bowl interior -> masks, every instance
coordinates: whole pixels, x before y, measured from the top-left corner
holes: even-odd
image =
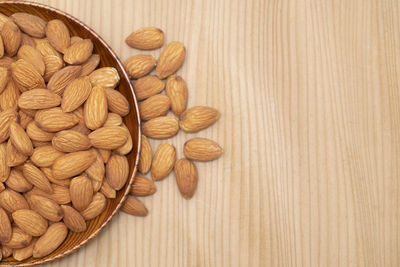
[[[10,1],[0,2],[0,12],[8,16],[18,12],[24,12],[39,16],[46,21],[54,19],[62,20],[66,25],[70,31],[71,36],[78,36],[91,39],[94,45],[94,52],[100,55],[101,59],[99,67],[111,66],[117,69],[121,78],[118,90],[127,98],[131,105],[131,112],[123,119],[132,136],[133,142],[133,148],[130,154],[127,156],[130,163],[130,172],[129,181],[124,188],[117,192],[117,197],[108,201],[106,209],[101,215],[94,219],[87,222],[87,230],[82,233],[77,233],[69,232],[68,236],[64,243],[51,254],[43,258],[38,259],[30,258],[20,262],[15,261],[10,257],[3,260],[0,265],[35,265],[54,260],[62,257],[74,251],[85,244],[96,235],[112,218],[118,210],[129,191],[135,175],[138,159],[138,155],[140,140],[140,122],[138,114],[138,107],[129,78],[119,59],[107,44],[91,29],[75,18],[56,9],[39,4],[27,2]]]

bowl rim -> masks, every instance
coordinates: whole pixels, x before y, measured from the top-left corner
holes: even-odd
[[[20,4],[30,6],[35,6],[46,9],[59,14],[68,18],[72,20],[80,25],[87,30],[92,34],[99,40],[102,45],[104,45],[111,54],[114,57],[122,72],[122,76],[128,81],[130,91],[131,91],[134,103],[132,103],[137,114],[138,124],[138,136],[137,153],[133,171],[131,176],[129,179],[129,183],[121,199],[109,217],[87,238],[80,243],[68,250],[53,257],[46,259],[40,259],[40,257],[37,261],[30,263],[23,263],[13,266],[33,266],[51,262],[64,257],[76,251],[85,245],[91,240],[99,234],[103,229],[113,218],[122,206],[128,195],[134,179],[136,175],[138,166],[139,158],[141,147],[141,123],[138,102],[135,94],[133,88],[130,78],[126,71],[124,66],[119,58],[107,42],[98,34],[94,30],[84,23],[75,17],[65,12],[58,9],[45,4],[28,1],[20,0],[6,0],[0,2],[0,4]]]

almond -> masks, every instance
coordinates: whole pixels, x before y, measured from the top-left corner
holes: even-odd
[[[4,67],[0,67],[0,95],[3,92],[6,87],[8,83],[9,78],[9,74],[8,69]]]
[[[21,34],[20,30],[16,24],[10,20],[5,23],[4,24],[1,30],[1,35],[4,46],[4,48],[6,52],[9,56],[14,56],[17,52],[21,42]]]
[[[182,43],[178,42],[171,42],[166,46],[162,52],[158,61],[157,67],[156,70],[157,73],[159,78],[162,79],[166,78],[172,74],[182,65],[185,58],[186,52],[186,50]]]
[[[183,158],[176,161],[174,169],[176,180],[178,187],[181,193],[184,198],[189,199],[193,196],[197,186],[198,177],[197,168],[190,160]]]
[[[0,182],[5,182],[9,177],[10,173],[10,169],[8,165],[7,164],[7,145],[6,143],[2,143],[1,145],[0,143]]]
[[[25,163],[23,167],[23,174],[27,181],[28,181],[35,186],[45,192],[50,194],[54,191],[53,190],[49,181],[42,171],[32,164],[30,163]]]
[[[8,57],[6,56],[2,56],[4,57],[0,58],[0,66],[3,67],[4,67],[10,70],[11,68],[11,64],[16,61],[15,58]]]
[[[61,97],[58,95],[47,89],[32,89],[21,94],[19,99],[18,101],[18,105],[20,108],[29,109],[43,109],[55,107],[61,104]]]
[[[71,200],[73,207],[79,211],[81,211],[85,210],[92,201],[93,197],[93,188],[90,179],[84,176],[79,176],[77,177],[76,177],[71,180],[70,189],[70,194]]]
[[[86,230],[87,228],[85,220],[82,216],[78,211],[71,207],[66,205],[62,205],[61,207],[63,211],[64,214],[63,221],[67,227],[69,229],[73,232],[82,232]]]
[[[41,167],[51,167],[56,159],[65,154],[56,149],[58,147],[48,146],[43,146],[41,147],[35,148],[33,153],[31,157],[30,158],[31,160],[36,166]]]
[[[194,138],[187,141],[184,146],[184,155],[188,158],[193,160],[202,161],[209,161],[214,160],[220,157],[221,156],[223,151],[221,147],[215,142],[211,140],[204,138]]]
[[[80,37],[78,36],[74,36],[72,37],[71,38],[71,43],[70,41],[71,45],[71,46],[78,42],[79,41],[84,40]]]
[[[88,128],[93,130],[97,129],[102,126],[105,122],[107,118],[108,110],[107,100],[104,89],[99,86],[94,86],[84,106],[84,117],[85,123]]]
[[[36,43],[36,49],[38,49],[44,58],[47,56],[51,55],[59,57],[62,60],[61,54],[52,46],[48,40],[48,39],[44,38],[46,39],[34,39],[34,40]]]
[[[19,110],[18,115],[19,113],[20,124],[22,127],[22,128],[26,130],[27,127],[29,123],[33,121],[33,118],[24,112],[23,110]]]
[[[106,149],[98,149],[98,151],[100,154],[102,158],[104,163],[107,163],[109,158],[111,154],[111,151]]]
[[[24,33],[22,33],[21,36],[21,46],[26,45],[36,48],[36,43],[33,38],[28,35]]]
[[[143,174],[144,174],[148,173],[151,167],[152,159],[152,150],[149,142],[145,135],[141,135],[141,149],[140,153],[139,158],[138,170]]]
[[[71,130],[79,132],[85,135],[87,135],[92,131],[88,129],[84,123],[82,124],[83,123],[78,123],[77,125],[70,129]]]
[[[24,129],[16,122],[12,122],[10,125],[10,139],[15,148],[20,152],[25,155],[28,156],[32,155],[33,151],[33,146],[31,141],[29,137],[26,133]]]
[[[61,107],[64,112],[71,112],[75,110],[83,104],[88,98],[92,90],[92,87],[89,78],[85,76],[76,79],[69,84],[65,89],[62,100]]]
[[[52,55],[48,55],[44,57],[43,56],[43,60],[45,65],[45,73],[43,77],[46,82],[48,82],[54,74],[63,68],[64,64],[63,60],[60,57]]]
[[[33,252],[33,248],[37,241],[37,238],[33,238],[28,246],[21,248],[17,249],[13,249],[13,258],[18,261],[22,261],[32,256]]]
[[[150,180],[144,177],[140,176],[136,176],[134,180],[133,184],[131,188],[130,193],[136,196],[148,196],[153,194],[156,192],[156,188],[153,182]]]
[[[126,132],[126,131],[123,127],[117,126],[114,126],[110,127],[103,127],[96,130],[89,134],[88,136],[93,146],[97,148],[104,149],[110,149],[108,150],[116,149],[121,146],[125,144],[128,139]]]
[[[45,30],[46,36],[50,44],[58,51],[62,53],[64,53],[70,45],[70,36],[69,31],[66,25],[60,20],[55,19],[48,22]]]
[[[163,31],[157,28],[153,27],[146,27],[138,30],[130,34],[125,40],[128,45],[134,48],[145,50],[149,50],[158,48],[162,46],[164,42],[164,35]]]
[[[8,79],[8,82],[5,88],[0,96],[0,109],[5,110],[9,109],[16,110],[18,109],[18,99],[20,95],[20,92],[16,84],[12,79]]]
[[[31,241],[32,237],[28,234],[21,230],[19,227],[15,226],[12,229],[12,235],[10,241],[6,242],[5,242],[2,244],[10,248],[15,249],[22,248],[28,246]]]
[[[86,62],[81,65],[82,67],[81,77],[82,76],[86,76],[90,74],[96,69],[100,62],[100,56],[97,54],[93,54]]]
[[[30,198],[30,205],[32,209],[42,216],[48,220],[52,222],[56,222],[61,220],[62,219],[64,214],[63,211],[60,206],[54,201],[45,197],[37,195],[32,195]]]
[[[6,258],[12,255],[13,251],[12,249],[4,245],[2,245],[1,248],[1,253],[4,259],[5,258]]]
[[[88,60],[91,55],[92,55],[93,49],[93,44],[91,40],[89,39],[84,39],[82,40],[78,40],[67,49],[66,50],[64,54],[64,61],[70,64],[81,64]]]
[[[47,24],[44,20],[37,16],[31,14],[20,12],[19,13],[15,13],[11,16],[14,20],[14,22],[18,25],[21,30],[33,37],[40,38],[46,37],[45,36],[45,32],[46,24]]]
[[[113,126],[121,126],[122,122],[122,120],[121,116],[115,113],[108,113],[107,119],[105,123],[104,122],[104,127]]]
[[[62,152],[75,152],[89,149],[91,147],[91,143],[88,137],[85,135],[79,132],[70,130],[65,130],[57,133],[54,137],[52,141],[54,148]]]
[[[186,108],[188,95],[188,91],[186,83],[180,76],[175,75],[171,75],[168,79],[166,85],[166,94],[167,94],[171,101],[171,109],[173,113],[177,116],[179,116],[184,112]]]
[[[119,83],[120,79],[118,72],[115,68],[111,67],[103,67],[101,68],[96,70],[92,72],[89,76],[91,82],[93,87],[95,86],[99,86],[103,88],[109,88],[114,89],[117,85]]]
[[[26,192],[32,189],[32,184],[27,181],[21,172],[15,169],[11,170],[10,174],[6,182],[7,187],[11,188],[12,189],[17,192],[22,192],[20,193]]]
[[[115,150],[115,152],[121,155],[125,155],[132,151],[133,145],[133,141],[130,133],[128,128],[127,128],[124,123],[122,126],[126,131],[126,134],[128,138],[125,144]]]
[[[37,110],[32,109],[28,109],[20,108],[21,112],[22,111],[27,115],[33,118],[36,114]]]
[[[154,156],[151,169],[151,175],[154,181],[158,181],[166,177],[172,170],[173,169],[176,158],[176,153],[175,148],[173,145],[166,143],[162,143],[158,148],[154,155]]]
[[[47,86],[48,89],[59,95],[62,95],[66,86],[70,84],[75,79],[80,76],[82,70],[82,66],[69,66],[65,67],[53,74],[48,83]]]
[[[17,62],[11,64],[12,74],[12,76],[15,82],[19,85],[28,90],[34,89],[37,88],[45,88],[45,84],[43,78],[33,65],[27,61],[23,59],[20,59],[16,61]]]
[[[66,187],[54,184],[52,184],[53,193],[51,194],[45,192],[35,187],[31,190],[32,191],[27,192],[33,195],[37,195],[45,197],[50,199],[54,201],[58,204],[66,204],[70,202],[71,201],[70,196],[69,189]]]
[[[56,159],[52,167],[53,171],[53,175],[55,179],[66,179],[78,175],[84,171],[93,163],[96,158],[96,154],[92,151],[81,151],[79,152],[75,152],[66,154]]]
[[[73,114],[69,113],[65,113],[58,107],[56,108],[47,109],[43,110],[39,110],[35,116],[35,121],[38,123],[39,127],[46,131],[51,132],[56,132],[70,128],[77,124],[80,120]]]
[[[34,246],[33,251],[33,257],[36,258],[40,258],[48,255],[60,246],[66,238],[68,233],[68,230],[64,223],[58,222],[49,226],[45,234],[39,238]]]
[[[102,182],[91,179],[92,186],[93,188],[93,192],[95,193],[99,191],[100,191],[100,190],[102,186]]]
[[[33,121],[29,123],[26,128],[26,131],[29,137],[33,140],[46,142],[47,141],[51,141],[54,136],[54,133],[47,132],[38,127],[37,123],[34,121]]]
[[[24,197],[20,194],[10,189],[5,189],[4,191],[0,192],[0,206],[7,211],[11,213],[17,210],[24,209],[29,209],[28,203],[26,201]]]
[[[163,90],[165,86],[164,82],[159,79],[156,76],[150,75],[141,78],[136,81],[133,85],[134,91],[136,96],[139,101],[150,97],[154,95],[158,94]]]
[[[12,236],[12,230],[10,220],[4,209],[0,207],[0,241],[1,243],[5,243],[10,241]]]
[[[17,116],[16,112],[11,109],[8,109],[1,112],[0,113],[0,143],[4,142],[9,136],[10,134],[9,128],[11,123],[17,120]]]
[[[171,106],[171,102],[169,97],[165,95],[159,94],[157,94],[147,99],[139,104],[140,115],[142,120],[149,120],[158,117],[163,116],[167,114]]]
[[[84,218],[86,220],[90,220],[96,217],[102,213],[106,207],[107,201],[103,194],[98,192],[93,196],[93,200],[92,201],[86,209],[81,212],[81,214]]]
[[[7,143],[6,151],[7,157],[7,165],[11,167],[20,165],[26,161],[27,157],[16,149],[12,143],[10,139],[9,139]]]
[[[156,64],[156,59],[151,55],[136,55],[129,58],[125,61],[125,65],[128,73],[133,79],[138,79],[146,75],[147,75],[155,68]]]
[[[124,204],[121,209],[124,212],[134,216],[147,216],[148,212],[148,211],[144,205],[144,204],[134,197],[132,196],[128,196]]]
[[[99,152],[96,151],[98,150],[95,150],[97,155],[96,154],[96,159],[85,172],[86,172],[91,179],[96,181],[100,183],[99,187],[100,187],[104,177],[105,173],[105,166],[102,158]]]
[[[69,179],[62,179],[64,180],[55,179],[53,176],[52,169],[50,168],[41,168],[41,171],[44,173],[51,183],[62,186],[67,187],[69,187],[71,180]]]
[[[113,189],[118,190],[119,190],[125,185],[129,175],[129,164],[127,158],[124,156],[113,154],[108,161],[106,165],[106,178],[108,183]]]
[[[116,90],[112,89],[107,89],[107,88],[104,90],[106,95],[109,110],[122,116],[126,116],[129,112],[130,110],[130,106],[128,101],[125,96]]]
[[[186,111],[181,114],[179,124],[180,128],[186,132],[192,133],[199,131],[208,127],[214,123],[219,119],[220,115],[219,111],[215,109],[210,107],[200,106],[196,106],[186,110]]]
[[[18,59],[23,59],[28,62],[32,64],[32,65],[38,72],[41,76],[43,76],[45,72],[45,64],[41,54],[39,50],[38,50],[34,47],[26,45],[22,45],[18,51],[17,56]]]
[[[28,234],[32,236],[40,236],[44,234],[46,232],[48,225],[47,221],[40,215],[36,212],[32,210],[28,209],[21,209],[12,213],[12,216],[15,223],[19,228]]]
[[[102,194],[108,198],[116,198],[116,191],[108,184],[107,180],[104,180],[102,184],[102,186],[100,190]]]
[[[158,117],[150,120],[142,124],[142,131],[144,135],[151,138],[160,139],[166,139],[171,137],[175,135],[179,131],[179,127],[178,122],[175,118],[167,116],[161,116],[163,117]]]
[[[1,30],[5,23],[10,20],[10,18],[2,13],[0,13],[0,30]]]

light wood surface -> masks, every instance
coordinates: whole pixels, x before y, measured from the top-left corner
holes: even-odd
[[[50,265],[55,266],[315,266],[400,266],[400,230],[399,226],[400,202],[399,172],[400,160],[400,94],[399,90],[400,56],[399,1],[354,0],[350,1],[213,0],[197,1],[98,0],[82,1],[55,1],[40,1],[68,12],[87,23],[108,41],[122,59],[140,52],[128,47],[123,41],[130,32],[143,26],[157,26],[164,30],[168,41],[177,40],[185,43],[188,53],[187,59],[179,74],[187,80],[190,92],[189,105],[208,105],[221,109],[222,117],[215,126],[196,135],[180,133],[178,137],[167,141],[175,144],[181,157],[183,143],[191,136],[208,137],[220,143],[225,149],[224,157],[214,162],[197,164],[200,178],[197,192],[191,201],[184,200],[180,195],[172,175],[157,184],[157,195],[142,199],[151,212],[147,218],[136,218],[120,213],[101,234],[78,252]],[[151,142],[154,150],[160,142]]]

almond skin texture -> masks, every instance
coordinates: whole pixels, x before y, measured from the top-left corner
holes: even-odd
[[[92,202],[93,196],[93,188],[90,179],[85,176],[80,176],[73,178],[71,181],[70,188],[70,192],[71,200],[73,207],[79,211],[82,211],[87,208],[90,203]]]
[[[36,43],[33,38],[28,35],[24,33],[22,33],[21,36],[21,46],[26,45],[36,48]]]
[[[78,41],[82,41],[83,39],[81,37],[77,36],[73,36],[72,38],[71,36],[71,46],[78,42]]]
[[[3,26],[1,30],[1,35],[4,46],[5,51],[10,57],[14,56],[17,52],[21,42],[21,32],[17,25],[9,19]]]
[[[38,111],[35,116],[35,120],[38,124],[41,129],[48,132],[56,132],[70,128],[77,124],[79,120],[74,114],[61,112],[63,111],[58,107],[56,108],[47,109]]]
[[[159,78],[162,79],[166,78],[175,72],[182,65],[185,58],[186,52],[186,50],[182,43],[178,42],[170,42],[164,49],[160,56],[156,69]]]
[[[48,255],[60,246],[67,236],[68,232],[68,230],[64,223],[59,222],[53,224],[49,226],[45,234],[38,239],[33,249],[33,257],[36,258],[40,258]]]
[[[70,202],[71,201],[70,196],[69,189],[66,187],[54,184],[52,184],[53,193],[51,194],[45,192],[35,187],[31,190],[32,191],[26,192],[33,195],[37,195],[45,197],[50,199],[54,201],[58,204],[66,204]]]
[[[18,101],[18,105],[20,108],[29,109],[45,109],[55,107],[61,104],[61,97],[58,95],[49,90],[45,89],[32,89],[21,94],[19,99]]]
[[[8,216],[3,208],[0,208],[0,242],[3,243],[9,242],[11,238],[12,234],[12,230],[10,220]]]
[[[13,58],[6,56],[2,56],[4,57],[0,58],[0,66],[3,67],[8,68],[6,69],[11,69],[11,64],[16,61],[15,58]]]
[[[32,195],[30,198],[30,204],[31,208],[43,217],[52,222],[56,222],[61,220],[63,217],[63,211],[60,206],[54,201],[45,197],[37,195]]]
[[[43,78],[33,65],[27,61],[23,59],[20,59],[14,63],[11,64],[12,74],[12,76],[15,82],[19,85],[27,90],[29,90],[37,88],[45,88],[45,84]]]
[[[85,76],[76,79],[69,84],[65,89],[62,100],[61,107],[64,112],[71,112],[75,110],[85,102],[89,96],[92,90],[92,87],[89,78]]]
[[[33,248],[37,241],[37,238],[33,238],[29,244],[29,245],[23,248],[17,249],[13,249],[13,251],[12,255],[14,259],[18,261],[22,261],[32,256],[33,250]]]
[[[32,189],[32,184],[27,181],[23,175],[22,172],[15,169],[11,170],[10,174],[6,182],[7,187],[12,189],[17,192],[22,192],[20,193],[26,192]]]
[[[9,139],[7,143],[6,150],[7,160],[7,164],[10,168],[11,167],[17,166],[25,162],[27,158],[27,156],[23,154],[15,148],[10,139]]]
[[[103,88],[99,86],[94,86],[84,106],[84,118],[86,126],[90,129],[94,130],[100,128],[105,122],[107,118],[108,110],[107,99]]]
[[[70,45],[70,36],[69,31],[65,24],[60,20],[55,19],[48,22],[45,30],[46,34],[46,36],[50,44],[58,51],[62,53],[64,53]]]
[[[31,121],[27,126],[26,131],[31,140],[42,141],[42,142],[51,141],[54,136],[54,133],[47,132],[43,130],[39,127],[35,121]]]
[[[85,220],[82,216],[78,211],[71,207],[66,205],[62,205],[61,207],[63,211],[64,214],[63,221],[67,228],[74,232],[82,232],[86,230],[87,228]]]
[[[136,196],[148,196],[153,194],[156,192],[156,188],[153,182],[150,180],[144,177],[140,176],[136,176],[132,185],[130,193]]]
[[[86,173],[91,179],[96,181],[100,183],[99,188],[100,188],[103,181],[103,179],[105,175],[105,166],[102,158],[99,152],[98,153],[96,149],[97,156],[96,154],[96,159],[89,168],[85,170]]]
[[[65,67],[53,74],[48,83],[47,86],[48,89],[59,95],[62,95],[66,86],[70,84],[75,79],[80,76],[82,70],[82,66],[69,66]]]
[[[130,34],[125,40],[128,45],[134,48],[144,50],[150,50],[158,48],[162,46],[164,42],[164,35],[163,31],[157,28],[153,27],[146,27],[138,30]]]
[[[26,45],[22,45],[18,51],[17,56],[18,59],[23,59],[32,64],[33,67],[37,70],[39,74],[43,76],[45,72],[45,65],[41,54],[39,50],[38,50],[34,47]]]
[[[93,49],[93,44],[91,40],[89,39],[85,39],[81,40],[78,40],[67,49],[64,54],[64,61],[70,64],[81,64],[88,60],[91,55],[92,55]]]
[[[47,178],[39,168],[30,163],[25,163],[23,167],[23,174],[26,179],[32,184],[43,191],[47,193],[51,193],[54,191],[53,190],[49,181]]]
[[[170,98],[171,102],[171,109],[173,113],[177,116],[179,116],[184,112],[186,108],[188,95],[188,91],[186,83],[180,76],[175,75],[171,75],[168,79],[166,85],[166,93],[169,98]]]
[[[47,38],[42,38],[44,39],[34,39],[34,40],[36,44],[36,49],[38,49],[44,58],[45,57],[51,55],[59,57],[62,61],[62,57],[61,55],[50,43]]]
[[[108,109],[112,112],[116,113],[122,116],[126,116],[129,113],[130,109],[129,103],[125,96],[120,93],[119,91],[112,89],[107,89],[107,88],[104,90],[106,95],[108,105]]]
[[[71,179],[64,179],[63,180],[55,179],[53,176],[52,170],[49,166],[49,168],[43,168],[42,166],[41,171],[44,173],[51,183],[58,185],[64,186],[65,187],[69,187]]]
[[[122,124],[122,120],[121,116],[115,113],[108,113],[107,119],[105,123],[104,122],[104,127],[113,126],[121,126]]]
[[[178,187],[181,193],[184,198],[189,199],[193,196],[197,186],[198,179],[198,175],[196,166],[189,160],[184,158],[183,158],[176,161],[174,169],[175,176]]]
[[[47,24],[44,20],[37,16],[26,13],[21,12],[19,13],[14,13],[11,17],[21,30],[33,37],[40,38],[46,37],[45,36],[45,32],[46,24]]]
[[[134,216],[140,216],[142,217],[147,216],[148,212],[148,211],[144,205],[144,204],[134,197],[132,196],[128,196],[124,204],[121,209],[124,212]]]
[[[208,127],[214,123],[219,119],[220,115],[219,111],[215,109],[210,107],[200,106],[196,106],[186,110],[186,111],[181,114],[179,124],[180,128],[186,132],[192,133],[197,132]]]
[[[1,248],[1,253],[4,259],[5,258],[6,258],[12,255],[13,251],[12,249],[4,245],[2,245]]]
[[[1,30],[0,33],[0,57],[1,59],[4,55],[4,46],[1,35]],[[21,42],[22,44],[22,39]]]
[[[151,55],[136,55],[129,58],[125,61],[125,65],[128,72],[130,76],[134,79],[138,79],[146,75],[147,75],[155,68],[156,64],[156,59]]]
[[[18,115],[19,113],[20,122],[20,126],[21,124],[22,128],[26,130],[27,127],[29,123],[33,121],[33,118],[31,117],[22,110],[19,110]]]
[[[163,116],[167,114],[171,106],[171,102],[169,97],[165,95],[159,94],[157,94],[147,99],[141,103],[139,105],[140,115],[142,120],[149,120],[158,117]]]
[[[0,113],[0,143],[4,142],[9,136],[10,135],[10,131],[9,128],[11,123],[17,120],[17,115],[15,111],[11,109],[8,109],[1,112]]]
[[[151,169],[151,175],[154,181],[158,181],[161,180],[167,176],[172,170],[173,169],[176,158],[176,153],[175,148],[173,145],[166,143],[162,143],[158,148],[154,155],[154,156]]]
[[[116,149],[121,146],[125,144],[128,139],[126,132],[126,131],[123,127],[117,126],[113,126],[111,127],[103,127],[96,130],[89,134],[88,136],[93,146],[100,149],[104,149],[111,150]]]
[[[31,242],[32,237],[28,234],[21,230],[19,227],[15,226],[12,229],[12,235],[10,241],[8,242],[3,243],[3,245],[13,249],[17,249],[25,247]]]
[[[86,220],[90,220],[96,217],[102,213],[106,207],[107,201],[103,194],[99,192],[94,195],[93,200],[85,210],[81,212],[81,214],[84,218]]]
[[[7,145],[6,143],[2,143],[1,145],[0,143],[0,182],[4,182],[9,178],[10,172],[10,168],[7,164]]]
[[[108,198],[116,198],[116,191],[110,186],[106,180],[104,180],[100,190],[103,195]]]
[[[26,201],[24,197],[20,194],[10,189],[6,189],[0,193],[0,206],[7,211],[11,213],[17,210],[24,209],[29,209],[28,203]]]
[[[30,159],[36,166],[41,167],[48,167],[52,166],[55,160],[59,157],[65,154],[56,149],[56,147],[50,146],[43,146],[41,147],[35,148],[33,153]]]
[[[60,57],[52,55],[48,55],[44,57],[43,56],[43,60],[45,65],[45,73],[43,77],[46,82],[48,82],[54,74],[63,68],[64,64],[63,60]]]
[[[118,72],[115,68],[111,67],[103,67],[101,68],[96,70],[92,72],[89,76],[91,82],[93,87],[95,86],[99,86],[103,88],[107,88],[114,89],[117,85],[119,83],[120,79]]]
[[[89,149],[91,147],[91,143],[88,137],[85,135],[76,131],[70,130],[65,130],[57,133],[54,137],[52,141],[53,147],[58,150],[62,152],[76,152]]]
[[[142,131],[145,136],[156,139],[166,139],[176,135],[179,130],[179,126],[178,122],[175,118],[169,116],[165,116],[161,117],[158,117],[150,120],[142,124]]]
[[[164,82],[159,79],[156,76],[150,75],[141,78],[136,81],[133,86],[135,94],[138,100],[143,100],[152,96],[158,94],[163,90],[165,86]]]
[[[86,62],[81,65],[82,67],[81,77],[82,76],[86,76],[90,74],[96,69],[100,62],[100,56],[97,54],[93,54]]]
[[[20,152],[25,155],[28,156],[32,155],[33,151],[33,146],[31,141],[29,137],[26,133],[24,129],[17,123],[16,122],[12,122],[10,126],[10,139],[15,148]]]
[[[132,136],[130,134],[129,130],[124,123],[122,126],[125,130],[128,138],[125,144],[115,150],[115,152],[121,155],[126,155],[131,151],[133,147],[133,143]]]
[[[32,236],[40,236],[44,234],[46,232],[48,225],[47,221],[40,215],[36,212],[32,210],[26,209],[22,209],[14,212],[12,214],[13,219],[16,225],[22,230],[28,234]]]
[[[18,109],[18,99],[20,95],[20,92],[15,82],[10,78],[5,88],[0,96],[0,108],[1,110],[5,110],[9,109],[16,110]]]
[[[144,174],[148,173],[151,167],[152,159],[152,150],[149,142],[147,138],[147,137],[142,134],[141,137],[141,149],[139,159],[138,170],[143,174]]]
[[[0,95],[3,92],[6,87],[8,83],[9,77],[9,73],[7,68],[1,67],[0,68]]]
[[[184,155],[189,159],[199,161],[209,161],[214,160],[218,158],[222,155],[223,151],[221,147],[215,142],[211,140],[204,138],[194,138],[187,141],[184,146]]]
[[[75,152],[64,155],[56,159],[54,163],[52,168],[53,172],[54,179],[66,179],[78,175],[84,171],[93,163],[96,158],[96,154],[92,151],[81,151],[79,152]]]
[[[120,190],[125,184],[128,178],[129,174],[129,164],[127,158],[124,156],[113,154],[108,161],[106,165],[106,178],[108,183],[112,188],[116,190]]]

